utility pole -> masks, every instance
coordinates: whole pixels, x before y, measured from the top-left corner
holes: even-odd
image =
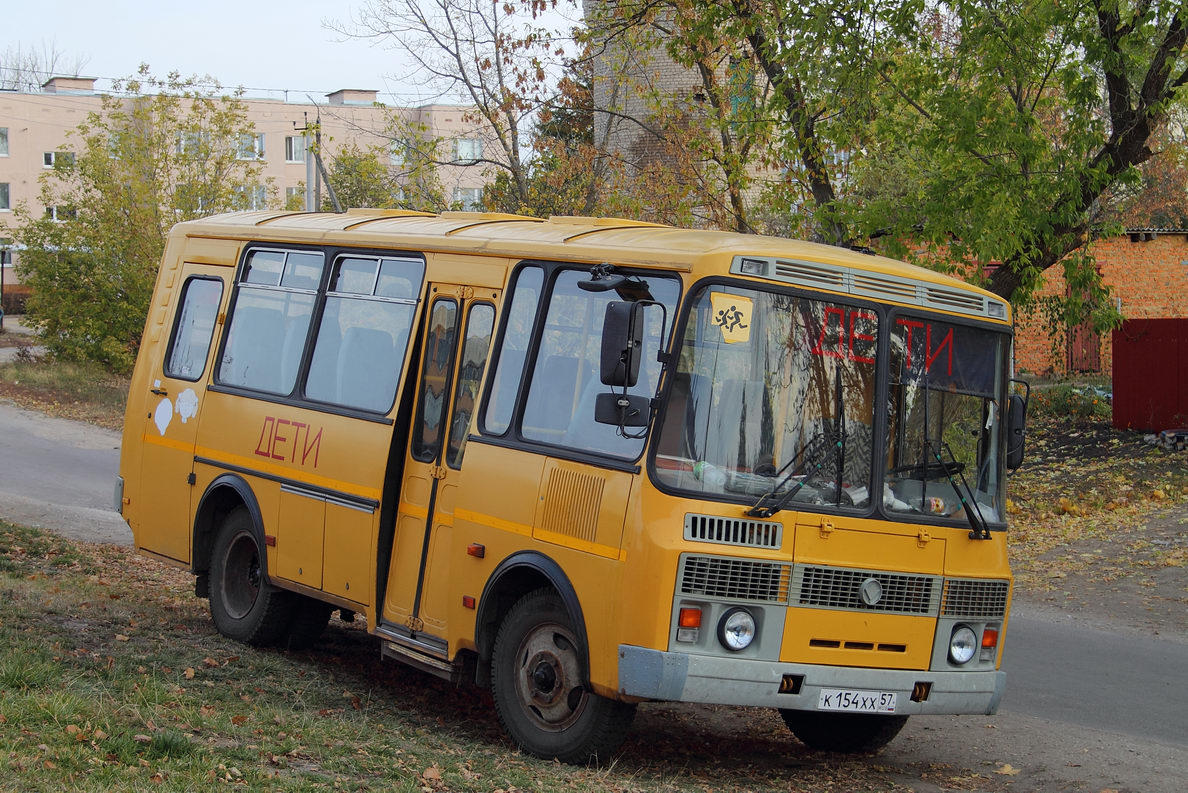
[[[308,114],[303,112],[303,126],[299,128],[294,124],[295,131],[302,132],[305,154],[305,172],[304,211],[311,212],[318,211],[320,185],[315,184],[318,177],[315,162],[315,144],[311,139],[311,131],[315,131],[308,122]],[[320,144],[320,125],[315,125],[319,127],[318,136],[318,141]]]
[[[325,168],[321,156],[321,136],[320,113],[319,108],[317,119],[312,126],[308,123],[307,114],[303,114],[306,118],[304,127],[294,129],[302,132],[307,144],[306,173],[306,194],[305,207],[306,211],[321,211],[321,183],[324,178],[335,212],[340,213],[344,211],[338,199]],[[311,147],[308,143],[310,130],[314,132],[314,142]],[[315,186],[311,199],[308,186],[312,180]]]

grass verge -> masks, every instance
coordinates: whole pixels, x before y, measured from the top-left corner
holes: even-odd
[[[38,410],[56,416],[84,421],[111,429],[121,429],[129,384],[129,378],[112,374],[98,365],[77,363],[40,358],[28,361],[18,360],[0,364],[0,397],[8,398],[22,407]]]
[[[305,654],[248,648],[215,635],[203,600],[193,597],[191,576],[120,547],[75,544],[44,533],[0,522],[0,788],[26,791],[205,790],[220,785],[272,790],[481,791],[509,793],[516,791],[905,791],[931,778],[949,780],[947,789],[1000,789],[997,777],[950,768],[942,762],[886,764],[887,758],[815,754],[794,741],[773,711],[644,706],[621,756],[607,768],[575,768],[524,757],[504,738],[487,695],[470,686],[457,687],[379,658],[377,642],[356,626],[334,621],[323,644]]]

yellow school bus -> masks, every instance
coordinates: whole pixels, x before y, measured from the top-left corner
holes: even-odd
[[[163,257],[128,401],[117,500],[140,552],[192,571],[219,632],[252,645],[308,646],[334,613],[364,620],[384,656],[441,676],[490,686],[502,725],[525,752],[576,763],[610,756],[628,730],[637,702],[672,701],[773,707],[801,741],[820,750],[871,751],[888,743],[912,714],[990,714],[1005,686],[1000,664],[1012,583],[1006,552],[1005,477],[1021,460],[1026,402],[1010,393],[1011,309],[1002,299],[955,279],[867,253],[778,238],[689,230],[615,219],[353,210],[344,214],[253,212],[221,215],[175,226]]]

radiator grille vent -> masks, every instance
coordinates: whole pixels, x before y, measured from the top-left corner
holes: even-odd
[[[688,555],[682,558],[682,569],[680,573],[680,592],[684,595],[785,604],[787,603],[791,565],[785,563],[706,556]]]
[[[794,605],[814,607],[924,615],[936,615],[939,604],[939,579],[932,576],[903,574],[861,570],[807,566],[797,566],[793,585]],[[868,603],[863,596],[863,586],[872,578],[879,586],[867,586],[867,598],[874,603]]]
[[[946,579],[944,587],[942,614],[947,617],[974,619],[1000,619],[1005,616],[1007,599],[1009,591],[1009,582],[1004,580],[964,579]]]
[[[690,513],[685,516],[684,536],[685,540],[767,549],[777,549],[781,547],[782,524],[775,522],[768,522]]]

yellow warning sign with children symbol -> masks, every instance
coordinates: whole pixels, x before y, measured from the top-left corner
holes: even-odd
[[[710,295],[713,314],[711,324],[721,329],[723,341],[727,343],[743,343],[749,341],[753,307],[752,298],[712,291]]]

